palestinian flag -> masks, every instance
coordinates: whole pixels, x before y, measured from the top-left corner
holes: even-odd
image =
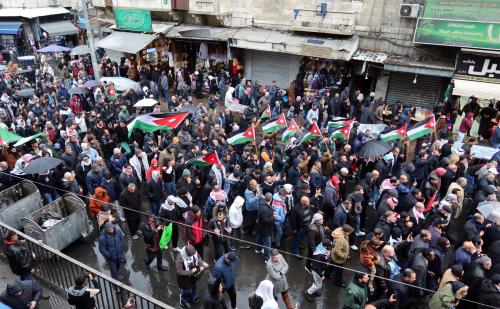
[[[300,143],[303,143],[308,141],[322,136],[321,132],[317,124],[318,123],[313,123],[311,127],[310,128],[309,132],[308,132],[301,137]]]
[[[260,117],[260,119],[264,119],[271,118],[271,114],[270,105],[268,104],[266,108],[263,112]]]
[[[431,116],[415,124],[411,129],[407,131],[407,141],[411,141],[431,134],[435,131],[435,124],[436,126],[434,115]]]
[[[327,128],[330,129],[336,129],[344,127],[352,124],[354,120],[355,119],[349,119],[341,117],[336,117],[332,119],[334,120],[328,122],[327,124]]]
[[[115,100],[116,98],[116,91],[114,86],[113,85],[109,85],[107,89],[107,96],[109,100]]]
[[[266,135],[267,134],[278,131],[282,129],[287,127],[287,122],[285,117],[284,114],[281,114],[278,118],[277,120],[268,122],[268,123],[262,126],[263,131]]]
[[[407,127],[405,123],[404,125],[399,128],[395,130],[390,131],[384,134],[380,134],[380,136],[381,140],[386,142],[389,141],[401,139],[405,137],[406,137],[407,131]]]
[[[217,152],[214,151],[207,154],[205,154],[199,155],[189,160],[185,163],[186,165],[193,164],[199,166],[206,166],[213,165],[213,164],[220,165],[221,164],[218,157]]]
[[[337,129],[330,135],[330,139],[337,138],[348,140],[350,135],[351,127],[350,125],[342,128]]]
[[[294,119],[291,119],[287,129],[282,135],[282,141],[285,142],[286,142],[300,130]]]
[[[159,130],[171,130],[177,128],[184,120],[189,114],[188,112],[182,112],[178,113],[157,113],[143,114],[136,117],[131,120],[127,126],[128,132],[129,137],[134,129],[138,129],[144,132],[153,132]]]
[[[22,139],[22,136],[20,136],[5,129],[1,128],[0,129],[0,145],[5,145],[11,142],[14,142],[19,140]]]
[[[253,124],[252,124],[247,130],[241,133],[239,133],[227,139],[228,144],[232,145],[236,145],[245,143],[255,141],[255,132]]]

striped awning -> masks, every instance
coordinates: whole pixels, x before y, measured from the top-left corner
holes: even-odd
[[[22,25],[22,23],[20,22],[0,22],[0,34],[9,35],[16,35]]]

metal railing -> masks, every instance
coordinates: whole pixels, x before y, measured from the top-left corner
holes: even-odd
[[[134,298],[136,309],[152,309],[163,308],[172,309],[174,308],[156,299],[126,285],[76,260],[9,226],[0,221],[0,239],[3,239],[8,231],[15,231],[19,236],[25,240],[25,245],[32,253],[36,262],[35,271],[35,276],[55,288],[65,292],[69,287],[73,286],[76,276],[83,273],[91,273],[101,286],[101,292],[96,297],[97,308],[106,308],[119,309],[124,307],[129,298]]]

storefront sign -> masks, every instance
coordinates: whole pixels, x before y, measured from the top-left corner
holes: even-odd
[[[469,47],[500,50],[500,23],[493,23],[458,21],[427,19],[422,18],[417,21],[417,26],[414,38],[414,43],[463,47]]]
[[[499,22],[500,17],[500,1],[496,0],[426,0],[424,11],[422,17],[425,18],[437,19],[456,20],[468,21],[491,22]]]
[[[150,11],[145,10],[133,9],[116,9],[115,7],[114,11],[116,27],[119,29],[135,31],[142,32],[152,32],[152,27],[151,16]]]
[[[500,55],[478,54],[460,53],[457,59],[455,74],[455,78],[492,83],[500,83]]]

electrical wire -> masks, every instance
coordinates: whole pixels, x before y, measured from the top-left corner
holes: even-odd
[[[282,254],[322,264],[331,267],[337,268],[351,272],[365,274],[371,277],[380,279],[388,282],[392,282],[410,287],[434,294],[441,292],[428,289],[404,282],[376,275],[370,275],[369,273],[351,268],[326,262],[319,261],[283,250],[258,244],[254,242],[226,235],[223,235],[222,237],[258,247],[270,249],[275,249]],[[81,194],[77,194],[70,191],[45,184],[37,181],[29,180],[18,175],[14,175],[0,170],[1,175],[2,174],[23,180],[31,181],[36,184],[60,191],[73,194],[87,200],[95,200],[105,204],[108,204],[113,207],[119,207],[125,210],[135,212],[147,216],[151,216],[162,221],[167,221],[182,226],[192,228],[194,228],[184,222],[167,220],[153,214],[149,214],[142,211],[133,209],[116,204],[99,200],[92,197],[85,196]],[[461,299],[459,300],[482,306],[486,308],[491,308],[496,309],[497,307],[466,299]],[[209,230],[202,228],[202,231],[208,234],[220,236]]]

